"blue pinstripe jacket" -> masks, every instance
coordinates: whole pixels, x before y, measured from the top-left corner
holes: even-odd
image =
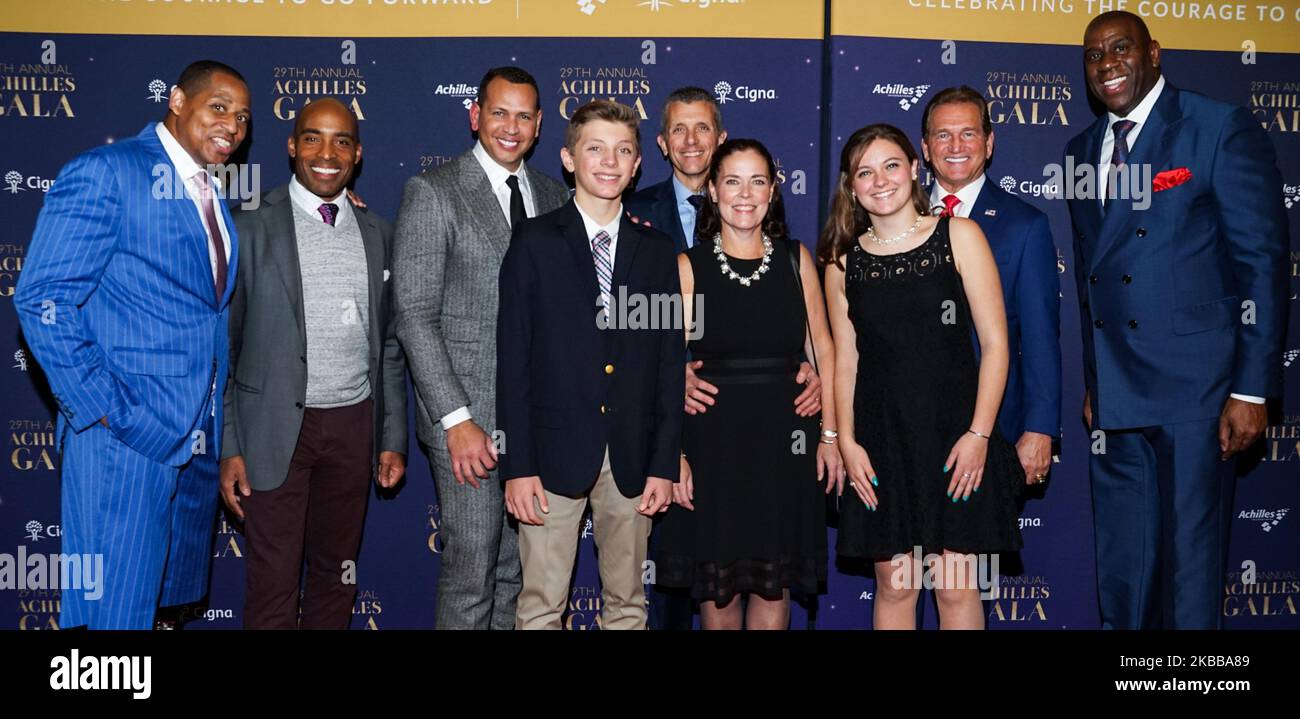
[[[87,151],[66,164],[45,199],[14,298],[24,336],[47,377],[57,404],[60,445],[68,430],[81,432],[104,416],[117,439],[157,462],[178,466],[188,461],[196,444],[193,436],[213,406],[209,402],[215,381],[215,397],[222,397],[228,363],[227,307],[237,272],[238,244],[229,210],[218,201],[230,234],[231,255],[224,297],[215,297],[205,229],[188,195],[155,197],[152,191],[160,171],[175,172],[151,122],[135,137]],[[216,401],[213,436],[205,438],[205,451],[219,456],[222,402]]]

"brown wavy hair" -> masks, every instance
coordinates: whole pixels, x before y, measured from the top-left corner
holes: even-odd
[[[722,162],[731,155],[745,151],[756,151],[765,161],[772,192],[767,211],[762,222],[762,232],[775,241],[788,239],[788,232],[780,189],[776,174],[776,166],[772,155],[762,143],[754,139],[738,138],[728,140],[718,147],[713,156],[709,170],[709,182],[716,184],[719,176]],[[704,203],[698,213],[695,231],[695,242],[712,242],[713,236],[720,232],[722,221],[716,204],[706,192]]]
[[[816,258],[823,265],[834,264],[843,270],[842,258],[871,225],[870,216],[853,195],[852,185],[854,172],[866,148],[875,140],[886,140],[900,146],[909,162],[918,161],[918,154],[905,133],[894,125],[879,123],[861,128],[852,134],[841,151],[839,174],[833,195],[828,219],[819,239]],[[920,183],[919,177],[912,182],[911,201],[919,214],[929,214],[928,196]]]

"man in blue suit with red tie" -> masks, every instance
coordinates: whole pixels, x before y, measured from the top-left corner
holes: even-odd
[[[1282,395],[1281,358],[1288,311],[1286,293],[1288,234],[1280,190],[1282,182],[1270,140],[1247,110],[1175,88],[1160,75],[1161,52],[1141,18],[1126,12],[1108,12],[1093,19],[1085,31],[1083,59],[1088,88],[1108,112],[1067,144],[1065,168],[1097,177],[1096,192],[1069,192],[1075,236],[1075,273],[1080,304],[1086,390],[1084,418],[1092,434],[1090,459],[1102,624],[1108,628],[1219,628],[1236,463],[1226,460],[1257,442],[1267,423],[1266,399]],[[1087,186],[1065,178],[1076,189]]]
[[[933,96],[922,116],[922,149],[935,177],[929,202],[939,215],[969,218],[979,224],[994,254],[1003,288],[1011,359],[1006,387],[998,418],[999,428],[1003,436],[1014,442],[1028,484],[1045,483],[1051,464],[1053,440],[1060,438],[1061,355],[1059,341],[1059,284],[1055,249],[1046,215],[988,180],[984,170],[994,151],[994,134],[985,98],[975,89],[965,86],[944,89]]]
[[[146,629],[153,626],[157,608],[189,604],[205,596],[217,499],[222,402],[228,360],[227,309],[239,257],[234,226],[212,169],[226,164],[246,136],[250,116],[248,87],[237,71],[219,62],[199,61],[186,68],[172,90],[163,122],[149,124],[136,136],[83,153],[64,167],[46,198],[31,241],[26,266],[14,298],[24,335],[47,377],[58,407],[58,435],[62,453],[62,553],[103,557],[102,586],[92,591],[63,589],[60,626],[99,629]]]

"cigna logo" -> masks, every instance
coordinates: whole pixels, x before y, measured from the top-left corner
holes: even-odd
[[[61,537],[61,530],[60,525],[45,525],[36,520],[29,520],[24,526],[24,532],[27,536],[29,540],[35,542],[45,538],[57,538]]]
[[[738,85],[733,88],[732,84],[726,81],[720,81],[715,84],[713,89],[717,100],[719,104],[725,104],[732,101],[746,101],[752,103],[764,100],[772,100],[778,97],[775,90],[770,88],[758,88],[745,85]]]
[[[897,99],[900,107],[906,112],[916,105],[932,86],[927,84],[912,86],[896,83],[890,84],[875,84],[872,93],[878,95],[883,95]]]
[[[1038,197],[1045,197],[1049,199],[1054,199],[1060,195],[1060,187],[1052,183],[1039,183],[1028,180],[1018,181],[1012,176],[1008,175],[1002,177],[998,184],[1005,191],[1012,194],[1023,194]]]
[[[9,170],[4,174],[3,179],[6,187],[0,188],[0,191],[4,191],[14,195],[29,190],[39,190],[46,193],[54,183],[54,180],[43,178],[38,175],[26,176],[17,170]]]
[[[150,94],[145,98],[151,100],[155,103],[161,103],[168,99],[163,95],[169,92],[169,86],[161,79],[156,78],[148,82],[147,89]]]

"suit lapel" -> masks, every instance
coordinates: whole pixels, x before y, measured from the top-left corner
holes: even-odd
[[[996,255],[998,251],[1002,234],[996,230],[1006,216],[1005,212],[997,214],[1002,204],[1002,199],[998,194],[1002,191],[987,177],[971,209],[969,219],[976,221],[984,230],[986,239]],[[985,212],[990,209],[994,211],[994,215],[989,215]]]
[[[618,245],[615,257],[611,286],[611,292],[617,294],[617,288],[626,284],[631,267],[635,260],[635,255],[641,240],[641,233],[638,227],[627,218],[625,213],[620,220]]]
[[[206,280],[208,289],[205,295],[214,306],[218,306],[212,279],[212,268],[208,245],[210,241],[204,221],[199,217],[187,178],[176,177],[183,191],[183,196],[170,198],[163,203],[184,230],[187,247],[185,254],[193,260],[192,270],[199,272],[198,277]],[[142,145],[153,157],[153,167],[165,166],[172,172],[179,174],[158,137],[152,122],[139,135]],[[234,251],[234,238],[233,223],[225,213],[232,240],[232,256]],[[232,275],[228,274],[227,287],[233,286]]]
[[[462,155],[458,160],[460,164],[457,172],[462,190],[462,196],[469,208],[471,221],[477,227],[479,235],[483,236],[490,245],[496,248],[498,261],[504,257],[504,253],[508,249],[511,236],[511,229],[496,198],[487,175],[471,151]]]
[[[1130,153],[1128,166],[1149,165],[1153,167],[1161,166],[1168,148],[1181,125],[1182,118],[1178,108],[1177,92],[1171,84],[1167,84],[1140,131],[1137,144]],[[1129,197],[1118,198],[1108,201],[1098,236],[1098,243],[1093,254],[1094,265],[1117,241],[1132,212],[1133,199]],[[1151,192],[1153,188],[1147,187],[1146,191]],[[1100,148],[1100,138],[1097,144]]]
[[[570,253],[577,273],[588,297],[596,298],[600,292],[596,275],[595,264],[583,221],[573,201],[571,200],[557,220],[558,228]]]
[[[376,346],[376,338],[382,343],[381,306],[385,267],[385,253],[382,234],[378,228],[374,226],[372,219],[366,210],[359,209],[353,206],[353,212],[362,238],[367,264],[368,286],[368,309],[370,333],[370,342],[373,350]]]
[[[537,216],[545,214],[561,207],[567,199],[567,193],[551,192],[551,183],[544,176],[530,165],[525,164],[524,166],[533,197]]]
[[[671,178],[662,184],[655,202],[656,206],[655,211],[659,217],[665,218],[670,228],[669,233],[673,238],[676,246],[681,252],[689,249],[676,203],[676,196]]]
[[[287,292],[290,306],[294,314],[299,333],[301,346],[306,346],[302,280],[293,215],[293,206],[286,185],[271,191],[264,200],[267,204],[270,215],[267,221],[267,232],[263,240],[267,251]]]

